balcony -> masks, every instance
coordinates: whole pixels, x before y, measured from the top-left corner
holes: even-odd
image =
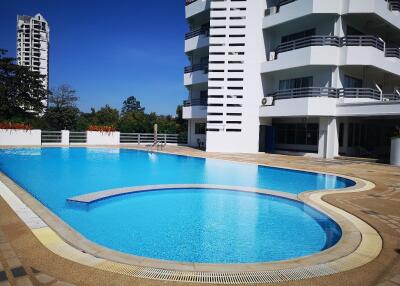
[[[386,48],[383,40],[373,36],[347,36],[343,37],[331,36],[311,36],[280,44],[268,56],[268,62],[262,64],[262,73],[266,73],[303,66],[312,65],[329,65],[334,66],[357,65],[370,65],[400,76],[399,48]]]
[[[369,14],[382,20],[395,27],[400,28],[400,20],[397,14],[400,9],[400,0],[347,0],[342,11],[341,2],[343,1],[319,0],[282,0],[275,6],[269,7],[265,12],[265,16],[263,22],[263,28],[267,29],[283,23],[302,18],[304,16],[320,14],[336,14],[340,15],[351,14]]]
[[[196,64],[194,65],[185,67],[184,70],[184,85],[187,86],[196,84],[205,83],[208,81],[208,64]]]
[[[365,104],[372,103],[376,104],[392,102],[400,105],[400,96],[397,94],[381,94],[378,90],[370,88],[343,88],[321,87],[304,87],[285,90],[281,90],[265,95],[273,98],[272,105],[262,105],[260,108],[260,117],[279,117],[302,116],[336,116],[336,104]]]
[[[185,52],[189,52],[193,50],[201,48],[206,47],[209,45],[209,29],[207,28],[200,28],[198,29],[192,30],[192,31],[186,34],[185,35]]]
[[[198,99],[193,99],[184,101],[183,108],[183,118],[186,119],[202,119],[207,117],[207,99],[203,99],[197,98]]]
[[[185,12],[186,18],[189,18],[199,14],[206,11],[210,9],[210,0],[185,0]]]
[[[396,94],[381,94],[378,90],[371,88],[343,88],[321,87],[304,87],[302,88],[297,88],[284,90],[280,90],[273,93],[267,94],[266,98],[267,97],[273,97],[274,100],[287,99],[301,98],[310,97],[319,97],[342,98],[348,98],[369,99],[385,101],[400,100],[400,95]]]
[[[195,106],[207,106],[207,99],[200,98],[196,98],[198,99],[185,100],[183,104],[184,107]]]

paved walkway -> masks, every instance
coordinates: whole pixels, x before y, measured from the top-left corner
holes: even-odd
[[[173,153],[204,157],[208,157],[286,167],[298,168],[317,171],[331,172],[358,177],[374,182],[377,186],[374,190],[360,193],[324,196],[325,200],[361,218],[375,228],[383,238],[383,250],[377,259],[362,267],[346,272],[318,278],[287,283],[282,283],[278,285],[359,285],[400,286],[400,168],[376,164],[335,160],[330,161],[310,158],[264,154],[235,154],[205,153],[201,151],[184,147],[167,147],[167,151]],[[0,198],[0,286],[7,285],[97,285],[179,285],[184,283],[162,282],[151,280],[143,280],[94,269],[68,261],[52,253],[40,244],[28,229],[13,212],[4,201]],[[197,285],[193,283],[188,285]]]

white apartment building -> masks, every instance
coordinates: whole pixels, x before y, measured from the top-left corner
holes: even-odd
[[[310,154],[324,158],[331,158],[341,155],[388,158],[390,151],[390,137],[400,123],[400,0],[186,0],[186,18],[191,31],[185,35],[185,51],[191,64],[185,68],[184,83],[189,92],[188,100],[184,102],[183,115],[188,121],[188,143],[193,146],[204,146],[208,152],[282,152]]]
[[[50,30],[47,22],[41,14],[36,14],[34,17],[17,15],[17,64],[20,65],[29,67],[33,71],[37,71],[46,76],[44,83],[45,87],[48,88],[49,78],[49,34]]]

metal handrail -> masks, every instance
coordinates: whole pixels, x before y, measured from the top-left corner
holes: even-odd
[[[385,51],[385,45],[384,41],[374,36],[346,36],[341,38],[336,36],[308,36],[295,40],[279,44],[274,51],[276,56],[281,53],[294,50],[312,46],[333,46],[337,47],[350,46],[367,46],[376,48],[382,51]],[[388,48],[389,54],[395,52],[396,48]]]
[[[378,90],[370,88],[340,88],[339,90],[338,88],[338,93],[339,97],[354,98],[367,98],[379,100],[381,99],[381,94]]]
[[[81,132],[71,131],[69,135],[69,142],[72,143],[86,143],[87,139],[87,132]]]
[[[209,34],[209,28],[208,28],[200,27],[202,28],[195,29],[185,34],[185,40],[198,36],[203,35],[208,36]]]
[[[396,57],[400,59],[400,48],[386,48],[385,51],[385,57]]]
[[[391,11],[400,11],[400,0],[386,0],[388,3],[388,9]]]
[[[207,99],[199,98],[198,99],[194,99],[186,100],[183,102],[183,104],[185,107],[194,106],[207,106],[207,101],[208,103]]]
[[[385,0],[388,4],[388,9],[391,11],[400,11],[400,0]],[[280,0],[276,5],[278,12],[280,7],[291,3],[296,1],[298,0]],[[186,4],[187,2],[191,2],[189,4],[196,1],[197,0],[186,0]],[[186,5],[188,5],[187,3]]]
[[[42,131],[41,134],[41,142],[44,143],[61,143],[62,141],[62,136],[61,131]]]
[[[306,37],[291,41],[280,44],[279,44],[275,50],[276,54],[284,52],[302,48],[312,46],[327,46],[325,45],[339,47],[340,45],[340,38],[336,36],[310,36]]]
[[[380,91],[372,88],[343,88],[321,87],[304,87],[302,88],[298,88],[282,90],[267,94],[266,97],[272,97],[276,100],[281,99],[302,98],[309,97],[322,97],[337,98],[341,97],[348,98],[366,98],[378,100],[400,100],[400,96],[394,93],[392,94],[381,94]]]
[[[152,133],[120,133],[120,143],[132,143],[136,144],[147,143],[154,143],[154,134]],[[182,143],[186,143],[184,138],[183,138],[178,134],[157,134],[157,142],[162,142],[167,144],[169,143],[173,144]]]
[[[276,99],[288,99],[292,98],[313,97],[321,97],[323,96],[336,98],[337,96],[337,89],[329,87],[304,87],[302,88],[297,88],[291,89],[279,90],[273,93],[268,94],[267,96],[271,96],[275,98]]]
[[[385,45],[384,41],[374,36],[346,36],[341,38],[341,46],[367,46],[374,47],[382,51],[384,51],[384,47]]]
[[[206,74],[208,71],[208,64],[193,64],[195,65],[188,66],[184,68],[184,73],[191,73],[195,71],[205,70],[204,71]]]

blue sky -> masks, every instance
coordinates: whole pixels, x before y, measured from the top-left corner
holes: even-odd
[[[178,0],[66,0],[0,0],[0,47],[8,50],[10,56],[15,57],[16,33],[16,20],[17,14],[33,15],[40,12],[49,23],[50,29],[50,86],[54,87],[67,82],[76,89],[80,98],[78,105],[83,111],[89,111],[91,106],[97,108],[108,104],[119,109],[124,99],[132,95],[139,99],[147,111],[154,111],[161,114],[175,114],[175,109],[187,96],[187,92],[183,85],[183,67],[188,64],[184,51],[184,34],[187,29],[184,16],[184,0]]]

